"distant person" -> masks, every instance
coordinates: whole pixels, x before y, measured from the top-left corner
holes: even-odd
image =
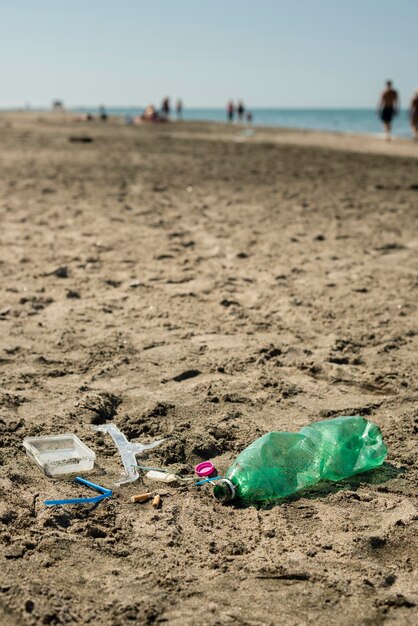
[[[397,92],[392,85],[392,81],[388,80],[385,88],[381,95],[379,103],[378,112],[383,124],[387,139],[391,138],[392,123],[393,119],[397,114],[399,110],[399,97]]]
[[[160,117],[159,117],[158,113],[153,105],[148,105],[141,116],[141,120],[143,121],[150,122],[154,122],[159,121]]]
[[[246,120],[248,124],[252,124],[253,120],[253,116],[252,112],[248,111],[246,115]]]
[[[227,105],[227,118],[230,123],[232,123],[234,118],[235,108],[235,106],[232,100],[230,100]]]
[[[241,122],[242,122],[245,111],[245,108],[243,103],[242,100],[240,100],[237,107],[237,113],[238,121]]]
[[[178,99],[176,105],[176,111],[177,119],[180,120],[182,119],[183,108],[183,104],[181,99]]]
[[[107,121],[108,117],[106,110],[103,104],[99,108],[99,116],[101,121]]]
[[[153,105],[148,105],[145,109],[141,116],[133,118],[133,124],[152,123],[168,123],[168,118],[159,113]]]
[[[415,93],[411,101],[410,110],[410,122],[414,140],[418,140],[418,89],[416,89]]]
[[[170,102],[168,97],[165,97],[162,102],[161,111],[163,117],[168,118],[170,114]]]

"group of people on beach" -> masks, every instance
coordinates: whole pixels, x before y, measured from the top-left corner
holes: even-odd
[[[387,139],[391,139],[392,124],[394,117],[399,114],[400,108],[400,101],[398,92],[394,88],[391,80],[388,80],[380,97],[378,107],[378,114],[383,123]],[[411,101],[409,111],[409,116],[412,133],[415,140],[418,140],[418,88],[414,94]]]
[[[244,120],[244,115],[247,122],[250,123],[252,122],[252,113],[248,111],[246,112],[244,104],[242,100],[238,101],[237,105],[234,104],[233,100],[229,100],[227,104],[226,110],[227,114],[227,120],[231,123],[233,123],[236,115],[237,121],[241,124]]]
[[[140,125],[144,123],[161,123],[168,122],[171,118],[171,106],[169,97],[165,97],[162,101],[159,110],[156,106],[152,104],[147,105],[142,114],[134,117],[127,115],[125,117],[125,123],[128,124]],[[175,106],[176,115],[178,120],[182,120],[183,110],[183,104],[181,99],[178,99]]]
[[[161,118],[169,119],[171,112],[171,108],[170,101],[169,97],[165,97],[162,102],[160,112]],[[180,120],[182,119],[183,109],[183,104],[181,99],[179,98],[176,103],[175,108],[177,119]]]
[[[392,80],[388,80],[379,98],[378,109],[377,113],[383,124],[387,140],[391,138],[393,120],[400,113],[400,100],[398,92],[393,86]],[[140,124],[146,122],[166,122],[170,119],[172,110],[169,97],[165,97],[162,101],[160,109],[158,109],[153,105],[148,105],[140,116],[134,117],[127,116],[127,123]],[[234,122],[243,123],[245,119],[250,125],[253,120],[252,112],[246,110],[244,103],[241,99],[235,104],[233,100],[229,100],[226,108],[227,120],[230,124]],[[418,140],[418,88],[412,97],[409,109],[409,117],[411,129],[414,140]],[[181,120],[183,116],[183,101],[179,98],[175,105],[175,113],[178,120]],[[76,117],[76,121],[94,121],[95,117],[92,113],[88,112]],[[108,115],[105,108],[102,104],[99,108],[98,120],[107,121]],[[53,103],[53,110],[63,110],[63,105],[61,101],[57,101]]]
[[[76,116],[74,120],[78,122],[91,122],[96,120],[97,119],[101,120],[102,122],[106,122],[108,119],[108,115],[104,105],[100,105],[99,108],[99,112],[97,118],[91,112],[87,112]],[[57,109],[52,109],[55,110]]]
[[[165,122],[169,121],[171,114],[171,106],[169,97],[165,97],[162,101],[161,106],[159,110],[153,105],[148,105],[145,109],[142,115],[138,118],[140,122]],[[183,108],[183,104],[181,99],[178,99],[175,106],[176,115],[178,120],[182,120]]]

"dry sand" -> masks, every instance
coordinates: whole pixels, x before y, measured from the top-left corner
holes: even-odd
[[[158,127],[124,127],[116,123],[81,125],[48,116],[4,115],[0,119],[0,321],[1,537],[0,618],[2,625],[67,624],[274,625],[416,624],[418,620],[417,570],[417,408],[418,176],[416,159],[341,151],[341,139],[324,135],[323,147],[305,146],[290,133],[260,131],[250,138],[237,129],[201,124],[176,124]],[[109,487],[121,471],[120,459],[109,436],[92,433],[90,422],[112,420],[128,437],[146,442],[162,436],[171,438],[145,461],[189,471],[197,461],[212,458],[221,472],[248,443],[269,430],[296,430],[308,422],[342,414],[362,414],[380,425],[389,449],[388,464],[381,469],[341,483],[324,485],[265,510],[224,506],[214,501],[211,488],[163,488],[161,510],[129,503],[130,496],[146,488],[142,481],[116,490],[114,498],[95,508],[46,508],[44,498],[85,493],[68,479],[48,480],[24,454],[21,440],[29,435],[75,431],[97,454],[97,466],[88,477]],[[95,139],[91,144],[70,143],[69,136],[85,134]],[[374,151],[368,139],[358,139],[353,148]],[[398,155],[398,141],[384,147]]]

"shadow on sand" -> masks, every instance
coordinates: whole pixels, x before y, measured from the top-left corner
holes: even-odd
[[[268,510],[285,503],[292,503],[304,498],[304,499],[313,500],[321,498],[343,491],[356,491],[361,487],[368,485],[379,485],[387,482],[405,473],[407,468],[403,467],[399,468],[389,463],[384,463],[381,467],[361,473],[349,478],[336,482],[322,481],[313,487],[300,491],[293,495],[268,502],[248,504],[242,503],[230,503],[234,508],[241,509],[247,508],[253,506],[260,510]]]

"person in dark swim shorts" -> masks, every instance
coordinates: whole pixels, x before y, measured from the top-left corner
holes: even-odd
[[[390,140],[391,136],[392,124],[393,118],[397,115],[399,108],[399,97],[397,91],[393,88],[391,80],[386,82],[386,87],[382,93],[379,101],[378,112],[379,116],[383,123],[387,139]]]
[[[413,135],[414,140],[418,140],[418,89],[416,89],[415,93],[412,99],[410,107],[410,118],[411,128]]]
[[[384,124],[389,125],[390,125],[395,115],[395,109],[392,107],[387,106],[382,109],[381,114],[381,119]]]

